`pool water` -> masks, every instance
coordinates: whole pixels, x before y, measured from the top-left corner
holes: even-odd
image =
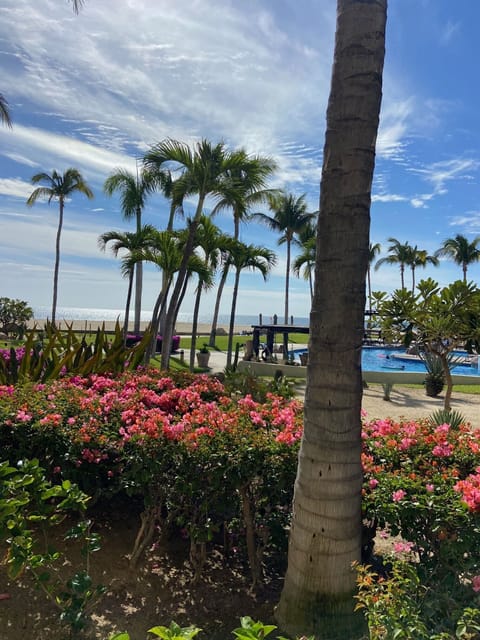
[[[424,363],[420,361],[404,360],[391,358],[392,354],[398,355],[405,354],[405,350],[399,348],[377,347],[364,347],[362,350],[362,370],[367,371],[383,371],[387,372],[388,370],[425,373],[426,369]],[[479,366],[456,365],[451,371],[456,375],[480,376],[480,371]],[[305,350],[294,350],[296,358]],[[469,355],[459,351],[458,355]]]

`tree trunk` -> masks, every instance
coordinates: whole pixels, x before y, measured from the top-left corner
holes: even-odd
[[[193,251],[194,243],[199,220],[203,207],[205,196],[200,193],[195,216],[190,225],[187,241],[184,250],[184,255],[178,272],[176,281],[168,307],[165,319],[165,324],[162,342],[161,365],[162,370],[168,370],[173,332],[179,301],[187,275],[188,266],[188,262]]]
[[[209,340],[209,346],[215,346],[217,326],[221,299],[223,292],[224,287],[228,276],[228,270],[229,272],[228,264],[226,264],[223,269],[221,279],[218,286],[216,299],[214,311],[211,328]]]
[[[309,359],[304,414],[304,428],[295,487],[288,567],[281,599],[276,614],[281,629],[292,636],[313,635],[318,639],[351,639],[362,636],[363,617],[354,613],[355,574],[351,564],[361,558],[361,497],[362,483],[360,414],[362,393],[361,360],[366,280],[369,251],[370,203],[381,96],[387,0],[338,0],[335,51],[331,91],[328,105],[316,254],[315,292],[310,321]]]
[[[240,269],[236,269],[235,276],[232,298],[230,320],[228,339],[227,352],[227,369],[231,368],[232,361],[233,339],[235,316],[237,296],[238,296],[238,291],[240,275]]]
[[[135,302],[134,325],[134,333],[138,335],[140,333],[141,319],[142,290],[143,278],[143,266],[142,262],[138,262],[135,266]]]
[[[126,300],[124,320],[123,331],[123,335],[124,345],[126,342],[128,332],[129,316],[131,300],[133,285],[133,271],[131,271],[129,277],[127,296]]]
[[[193,372],[195,365],[196,337],[198,322],[198,317],[200,305],[201,294],[202,294],[203,283],[200,279],[198,286],[195,299],[192,322],[192,331],[190,353],[190,371]]]
[[[291,251],[291,241],[287,239],[287,249],[286,272],[285,297],[285,325],[288,325],[289,319],[289,285],[290,273]]]
[[[56,322],[56,315],[58,291],[59,264],[60,262],[60,241],[63,224],[64,210],[64,201],[63,197],[60,197],[59,202],[59,220],[56,237],[55,263],[54,268],[53,293],[52,308],[52,316],[51,320],[53,326]]]

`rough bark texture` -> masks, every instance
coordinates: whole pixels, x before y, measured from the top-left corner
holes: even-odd
[[[331,90],[328,107],[316,252],[315,293],[310,319],[309,359],[305,403],[305,428],[299,458],[289,550],[289,560],[284,587],[276,615],[280,628],[292,636],[313,634],[318,638],[341,638],[347,640],[361,636],[361,623],[353,613],[355,576],[350,565],[360,559],[362,470],[361,465],[361,349],[364,319],[366,270],[368,266],[371,189],[381,97],[387,0],[338,0],[335,51]]]

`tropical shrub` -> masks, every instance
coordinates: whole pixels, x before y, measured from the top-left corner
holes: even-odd
[[[149,338],[148,332],[132,349],[125,347],[122,333],[117,322],[113,338],[102,329],[98,329],[93,343],[87,343],[84,337],[80,338],[71,327],[66,331],[61,331],[51,324],[47,323],[43,332],[31,331],[23,347],[0,351],[0,384],[15,384],[19,382],[34,381],[45,382],[68,374],[86,375],[90,373],[118,372],[136,369],[142,361]]]
[[[17,299],[13,299],[5,297],[0,297],[0,332],[8,335],[8,334],[12,333],[20,337],[26,332],[26,323],[33,318],[33,310],[29,307],[27,302]]]
[[[6,544],[7,549],[6,562],[9,578],[16,579],[26,572],[33,580],[35,584],[60,611],[60,620],[74,632],[85,627],[87,611],[105,591],[102,585],[95,586],[89,574],[89,556],[100,548],[98,535],[91,531],[91,522],[84,517],[89,497],[68,480],[52,484],[46,477],[44,469],[34,460],[21,460],[15,469],[6,461],[0,463],[0,541]],[[65,541],[80,543],[84,566],[69,576],[65,576],[64,556],[51,545],[51,531],[64,521],[68,514],[71,518],[70,527],[63,536]]]
[[[60,476],[76,482],[97,501],[119,492],[142,498],[144,505],[140,531],[131,559],[133,564],[151,542],[155,531],[177,527],[190,541],[190,554],[197,578],[201,574],[208,544],[220,531],[231,547],[243,548],[249,559],[254,583],[261,579],[264,554],[285,549],[296,464],[297,444],[301,432],[302,408],[301,403],[269,394],[265,403],[257,403],[250,397],[229,396],[219,381],[209,377],[178,374],[173,377],[153,369],[114,375],[75,376],[46,383],[0,387],[0,446],[10,460],[17,460],[42,451],[42,464]]]

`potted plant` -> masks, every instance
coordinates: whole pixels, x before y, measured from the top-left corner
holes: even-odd
[[[445,380],[445,376],[441,359],[438,355],[426,351],[418,353],[424,363],[427,370],[427,374],[425,380],[426,395],[430,397],[435,397],[439,395],[444,388]]]
[[[208,364],[210,356],[210,352],[206,343],[204,343],[202,347],[197,353],[197,358],[198,366],[202,368],[208,368]]]

